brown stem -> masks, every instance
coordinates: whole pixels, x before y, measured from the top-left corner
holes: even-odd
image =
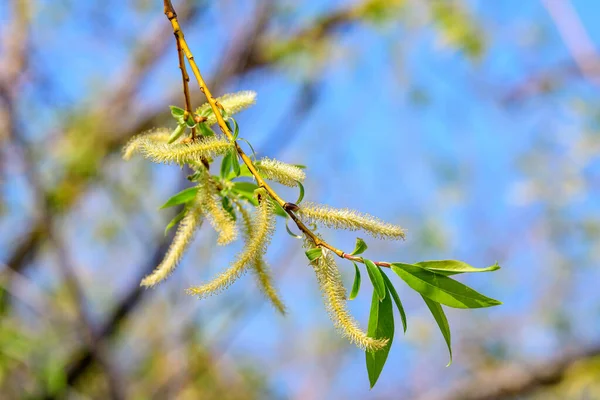
[[[264,189],[274,201],[282,207],[302,232],[311,239],[315,246],[325,248],[333,252],[339,257],[362,263],[364,262],[362,258],[349,255],[326,242],[310,230],[295,214],[291,209],[285,209],[287,202],[280,197],[268,184],[261,176],[258,172],[252,161],[234,139],[232,133],[229,129],[219,109],[220,106],[212,95],[207,85],[204,80],[187,43],[178,21],[176,12],[170,0],[164,0],[164,12],[171,23],[174,33],[190,65],[201,90],[205,95],[210,106],[217,120],[217,123],[223,133],[229,140],[233,142],[237,152],[244,162],[255,179],[258,186]],[[384,267],[389,267],[391,263],[383,262],[375,262],[375,264]]]

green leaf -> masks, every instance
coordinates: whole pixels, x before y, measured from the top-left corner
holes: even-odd
[[[183,190],[168,199],[159,209],[164,209],[170,207],[186,203],[194,199],[198,191],[198,187],[191,187]]]
[[[231,163],[234,174],[235,178],[236,177],[240,176],[241,172],[238,156],[237,152],[234,150],[232,150],[232,152]]]
[[[184,122],[183,121],[183,116],[185,112],[185,110],[179,107],[175,106],[168,106],[170,107],[172,116],[180,123]]]
[[[298,205],[300,204],[303,199],[305,194],[305,190],[304,187],[301,182],[297,181],[296,182],[300,191],[299,196],[295,204]]]
[[[309,261],[313,262],[314,261],[322,256],[322,249],[317,247],[318,248],[313,248],[305,252],[306,255],[309,260]]]
[[[365,251],[366,251],[368,247],[367,245],[362,238],[357,238],[356,241],[355,247],[351,255],[356,255],[361,254]]]
[[[245,141],[243,142],[247,143],[250,148],[252,153],[252,157],[256,160],[256,154],[254,149],[250,142],[246,139],[242,138],[239,138],[240,141]]]
[[[234,182],[233,185],[232,192],[247,200],[252,204],[256,206],[258,205],[258,201],[254,195],[255,191],[259,186],[251,182]]]
[[[386,289],[384,279],[382,275],[382,272],[377,265],[375,265],[371,260],[363,259],[370,279],[374,287],[374,291],[377,293],[380,300],[384,299],[386,296]]]
[[[182,124],[180,123],[171,134],[168,140],[168,144],[170,144],[177,140],[185,131],[186,127],[185,123]]]
[[[239,127],[237,122],[233,117],[229,117],[227,121],[227,126],[232,133],[233,135],[233,139],[236,141],[239,135]],[[233,122],[234,128],[232,129],[230,123],[229,125],[229,121]]]
[[[386,275],[388,274],[382,273],[386,286],[388,293],[390,293],[399,311],[401,318],[404,333],[406,333],[407,327],[407,320],[404,308],[398,294],[393,285],[391,281]]]
[[[236,221],[237,219],[233,206],[231,203],[231,202],[227,196],[223,196],[222,199],[222,205],[225,211],[226,211],[231,215],[233,220]]]
[[[355,275],[351,292],[347,300],[351,300],[355,299],[359,292],[361,284],[361,276],[360,271],[356,263],[354,262],[353,262],[355,269]]]
[[[221,177],[224,179],[227,177],[232,168],[232,162],[233,156],[232,151],[228,151],[225,155],[222,160],[220,172]]]
[[[168,224],[165,229],[164,234],[166,236],[169,230],[183,219],[188,210],[186,209],[188,208],[184,208],[181,212],[174,217]]]
[[[196,123],[194,119],[192,114],[190,112],[186,121],[185,121],[187,126],[191,128],[195,127],[196,125]]]
[[[390,296],[386,296],[381,302],[377,294],[373,292],[369,321],[368,328],[368,336],[374,338],[389,338],[388,343],[382,350],[370,352],[370,351],[365,352],[366,356],[366,365],[371,388],[373,388],[379,377],[387,359],[393,339],[394,333],[394,326],[393,311]]]
[[[285,223],[287,233],[291,236],[297,239],[302,239],[302,236],[300,235],[294,234],[290,229],[288,225],[289,220],[286,220],[286,225]]]
[[[436,302],[431,300],[424,296],[421,296],[427,305],[437,323],[444,338],[446,342],[449,352],[450,358],[449,362],[447,366],[451,365],[452,361],[451,335],[449,324],[445,314],[441,305]]]
[[[391,269],[413,289],[429,299],[454,308],[477,308],[488,307],[503,304],[497,300],[489,298],[483,295],[463,284],[448,277],[425,269],[415,265],[399,263],[392,263]]]
[[[464,262],[456,260],[433,260],[429,261],[423,261],[413,264],[420,267],[446,276],[464,273],[485,272],[497,271],[500,267],[497,263],[491,266],[484,268],[476,268]]]
[[[214,136],[216,135],[214,131],[205,123],[204,123],[197,124],[201,134],[206,137]]]

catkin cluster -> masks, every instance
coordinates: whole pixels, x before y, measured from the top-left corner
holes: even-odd
[[[194,197],[185,201],[184,214],[180,221],[172,242],[162,261],[153,272],[142,280],[141,286],[152,287],[166,279],[174,270],[205,219],[218,234],[217,244],[226,245],[239,238],[240,227],[245,246],[226,269],[209,282],[187,289],[187,293],[203,299],[227,288],[249,270],[253,270],[259,289],[279,312],[285,313],[285,307],[274,285],[271,270],[263,258],[275,229],[275,205],[261,180],[273,181],[292,187],[299,185],[302,193],[305,174],[301,167],[266,158],[259,159],[254,165],[258,174],[255,178],[260,187],[249,182],[244,184],[253,186],[254,196],[246,192],[236,192],[236,184],[226,168],[241,169],[223,161],[220,177],[211,175],[208,168],[215,157],[229,153],[237,156],[234,143],[221,135],[203,136],[197,140],[181,140],[177,143],[169,143],[171,135],[167,129],[155,129],[131,139],[123,150],[123,158],[128,159],[136,153],[156,163],[188,165],[196,172],[189,178],[197,184]],[[322,255],[311,261],[328,312],[334,324],[341,333],[360,348],[370,351],[381,349],[386,345],[388,339],[375,339],[368,336],[351,316],[346,306],[346,291],[331,251],[322,248]],[[312,225],[316,223],[332,228],[364,231],[377,238],[392,239],[404,239],[403,228],[382,221],[378,218],[349,209],[340,209],[312,203],[302,203],[287,210],[292,216]],[[253,92],[241,92],[217,98],[218,102],[228,117],[253,104],[257,95]],[[209,105],[205,104],[197,109],[197,115],[205,117],[207,125],[215,124],[216,119]],[[315,247],[314,234],[304,230],[304,246],[309,249]]]

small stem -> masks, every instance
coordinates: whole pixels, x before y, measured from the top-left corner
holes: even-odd
[[[164,0],[164,12],[172,25],[174,34],[177,37],[178,47],[180,46],[188,61],[195,77],[198,82],[200,90],[204,93],[210,106],[214,113],[221,131],[229,140],[233,142],[237,152],[244,162],[256,180],[258,186],[264,189],[274,201],[282,207],[302,232],[309,237],[316,247],[323,247],[335,253],[338,257],[347,259],[361,263],[365,263],[361,257],[352,256],[331,245],[319,237],[308,228],[295,214],[289,207],[284,207],[287,203],[275,192],[261,176],[258,172],[252,161],[234,139],[232,134],[224,120],[220,111],[222,107],[212,95],[207,85],[204,80],[184,37],[184,35],[180,27],[175,10],[172,5],[170,0]],[[382,267],[391,267],[389,262],[373,262]]]
[[[185,58],[179,37],[175,32],[175,37],[177,49],[179,63],[179,67],[181,71],[184,96],[185,100],[185,106],[184,121],[186,121],[190,115],[194,118],[191,103],[191,98],[189,90],[189,77],[185,63]],[[192,133],[192,141],[196,140],[196,128],[195,126],[191,129]],[[173,18],[176,18],[176,15],[171,5],[171,7]],[[165,13],[170,19],[166,5],[165,6]]]

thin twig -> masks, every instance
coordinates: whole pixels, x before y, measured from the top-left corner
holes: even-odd
[[[234,139],[232,134],[224,120],[220,110],[220,106],[215,99],[208,88],[196,63],[179,24],[176,12],[170,0],[164,0],[164,12],[171,23],[174,33],[187,58],[201,90],[205,95],[210,106],[214,113],[221,131],[229,140],[233,142],[237,152],[248,168],[251,173],[254,177],[259,187],[264,189],[275,202],[284,209],[300,230],[313,242],[315,246],[327,249],[335,253],[338,257],[362,263],[364,262],[362,257],[353,256],[333,246],[315,234],[296,216],[292,210],[294,205],[283,200],[270,186],[261,176],[258,172],[252,161]],[[391,263],[379,261],[374,264],[384,267],[390,267]]]

